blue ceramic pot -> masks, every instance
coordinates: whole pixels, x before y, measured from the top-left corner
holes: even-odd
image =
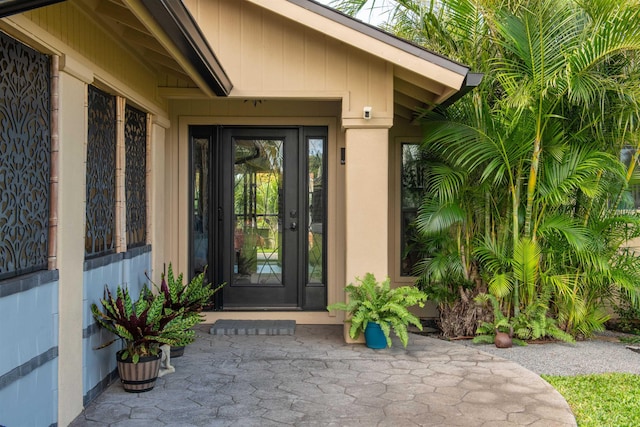
[[[378,323],[368,322],[367,326],[364,331],[365,339],[367,347],[374,349],[383,349],[387,347],[387,342],[383,331]]]

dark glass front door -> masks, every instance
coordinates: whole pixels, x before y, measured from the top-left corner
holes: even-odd
[[[217,303],[217,309],[323,309],[326,302],[325,258],[323,229],[325,221],[324,180],[326,165],[326,128],[311,128],[193,127],[192,132],[194,223],[193,229],[192,264],[196,272],[205,263],[209,265],[210,281],[227,283]],[[206,163],[215,173],[203,173]]]

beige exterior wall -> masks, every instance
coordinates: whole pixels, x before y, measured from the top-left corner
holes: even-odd
[[[234,85],[230,96],[242,98],[317,98],[339,97],[343,102],[341,115],[343,119],[361,119],[364,106],[372,106],[375,119],[393,119],[393,67],[387,62],[296,22],[294,17],[283,17],[250,3],[231,0],[187,0],[186,4],[201,28]]]
[[[58,372],[59,396],[65,396],[59,400],[58,412],[59,416],[58,425],[67,425],[82,409],[83,392],[82,385],[82,368],[83,363],[82,334],[84,239],[85,207],[85,169],[77,165],[84,165],[86,160],[86,141],[87,137],[86,120],[77,120],[86,117],[86,83],[63,71],[60,75],[60,91],[66,95],[61,97],[59,115],[60,153],[58,251],[58,263],[60,287],[59,292],[59,347]]]
[[[148,243],[152,244],[152,270],[149,276],[155,281],[160,277],[165,261],[165,247],[167,247],[166,218],[167,200],[166,193],[166,189],[169,179],[167,172],[165,161],[167,131],[166,127],[154,121],[150,130],[151,134],[150,149],[147,168],[150,171],[147,178],[148,191],[150,191],[150,195],[148,215]]]

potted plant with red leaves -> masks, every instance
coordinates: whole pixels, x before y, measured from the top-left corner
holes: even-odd
[[[161,293],[154,295],[144,286],[137,300],[133,301],[126,287],[118,286],[115,295],[105,286],[104,298],[100,300],[103,309],[92,303],[91,309],[93,316],[99,325],[119,337],[124,342],[123,349],[116,354],[118,370],[125,392],[142,392],[151,390],[155,384],[160,366],[160,345],[167,344],[171,346],[185,345],[194,341],[195,333],[191,328],[199,320],[192,316],[184,316],[184,309],[180,309],[168,311],[164,310],[165,296]],[[100,347],[105,347],[118,340],[114,339]]]

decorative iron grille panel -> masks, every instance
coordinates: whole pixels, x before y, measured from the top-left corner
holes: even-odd
[[[115,248],[115,199],[116,143],[116,106],[115,97],[101,91],[93,86],[89,86],[88,95],[88,130],[86,186],[86,222],[85,255],[88,258],[112,253]]]
[[[126,171],[125,178],[127,232],[127,244],[129,248],[146,244],[146,136],[147,132],[146,121],[146,114],[132,107],[127,106],[125,114]]]
[[[48,56],[41,54],[0,32],[0,228],[0,279],[47,268],[50,164],[50,64]]]

